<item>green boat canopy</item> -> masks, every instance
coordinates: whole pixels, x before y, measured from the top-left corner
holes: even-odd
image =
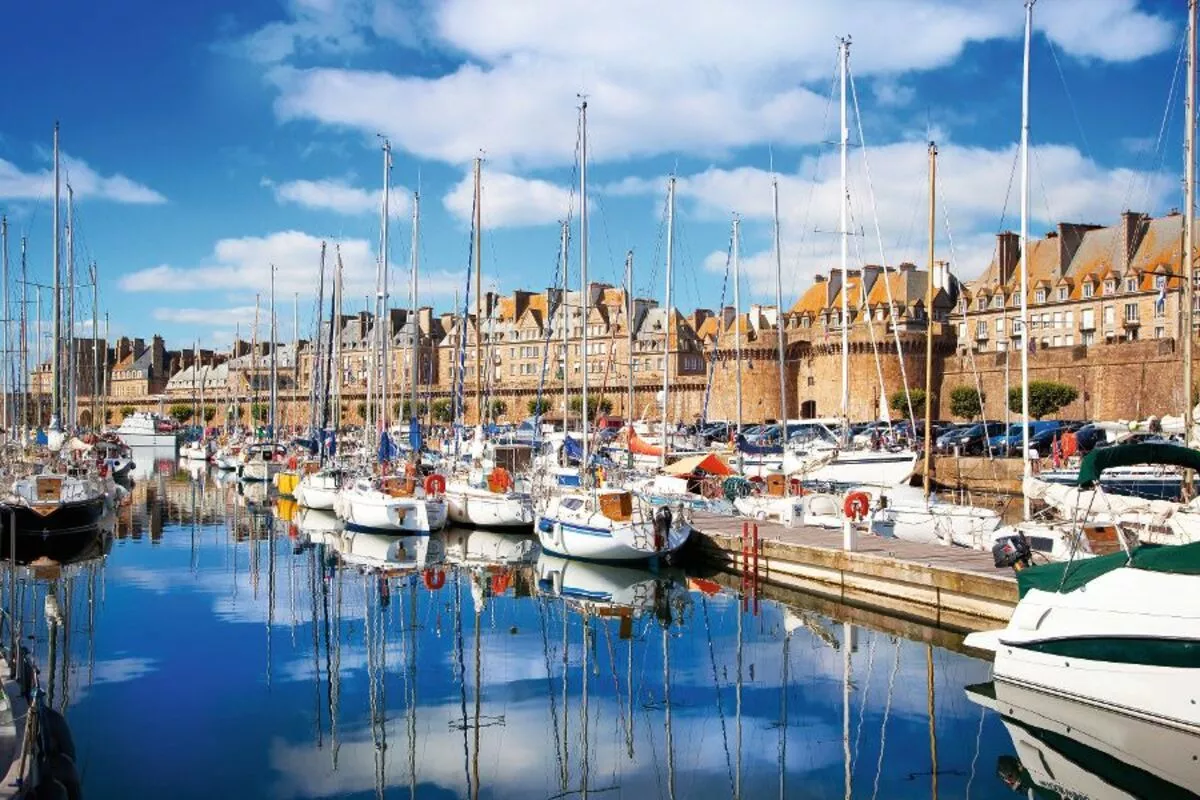
[[[1184,545],[1163,545],[1145,544],[1134,549],[1131,559],[1124,551],[1092,558],[1084,558],[1069,562],[1053,562],[1023,569],[1017,573],[1019,594],[1022,598],[1032,588],[1050,592],[1070,592],[1083,586],[1092,580],[1110,571],[1126,566],[1151,571],[1177,574],[1200,575],[1200,542]]]
[[[1084,487],[1091,486],[1098,482],[1103,471],[1110,468],[1146,464],[1162,464],[1200,470],[1200,451],[1192,448],[1179,445],[1156,443],[1145,443],[1108,447],[1092,450],[1083,458],[1078,472],[1077,485]]]

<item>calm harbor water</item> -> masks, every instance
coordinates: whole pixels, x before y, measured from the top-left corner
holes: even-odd
[[[53,706],[66,708],[87,798],[174,797],[366,798],[371,797],[732,797],[993,798],[1013,795],[997,773],[999,758],[1014,754],[1013,740],[998,715],[968,700],[963,687],[990,680],[989,664],[958,651],[960,637],[859,611],[839,610],[799,596],[754,603],[702,576],[565,563],[539,555],[533,538],[460,531],[422,540],[342,535],[328,517],[305,514],[205,470],[194,473],[146,459],[129,507],[120,510],[111,538],[84,548],[74,565],[21,569],[17,599]]]

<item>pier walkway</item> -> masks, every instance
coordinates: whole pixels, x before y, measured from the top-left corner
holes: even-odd
[[[991,554],[949,546],[920,544],[858,532],[855,551],[844,551],[842,532],[812,527],[787,527],[779,523],[695,512],[692,519],[696,551],[708,561],[742,576],[743,585],[773,584],[961,631],[988,629],[1008,620],[1018,599],[1016,581],[1011,569],[996,569]]]

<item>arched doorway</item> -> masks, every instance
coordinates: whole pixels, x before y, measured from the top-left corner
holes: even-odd
[[[800,415],[801,419],[814,419],[816,416],[816,404],[815,400],[806,400],[801,403],[800,410]]]
[[[83,409],[79,415],[79,421],[78,423],[81,428],[92,428],[92,414],[90,409]]]

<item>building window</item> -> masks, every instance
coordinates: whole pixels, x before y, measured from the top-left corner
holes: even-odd
[[[1155,277],[1155,289],[1160,290],[1164,289],[1166,286],[1166,276],[1160,274]]]
[[[1005,320],[1002,318],[995,320],[995,326],[997,338],[1003,338],[1005,330]]]
[[[994,299],[994,303],[993,304],[995,308],[1003,308],[1003,301],[1004,299],[1002,294],[997,294]]]
[[[1054,312],[1053,317],[1053,324],[1055,328],[1062,328],[1064,319],[1062,312]]]
[[[1074,345],[1074,334],[1067,334],[1064,340],[1065,346],[1070,347]]]
[[[1164,338],[1165,334],[1165,329],[1161,326],[1156,326],[1154,330],[1154,338],[1159,339]]]
[[[1045,303],[1047,295],[1045,289],[1037,289],[1035,293],[1035,303]]]
[[[1104,306],[1104,325],[1108,328],[1115,326],[1115,307],[1111,305]]]
[[[1085,346],[1090,346],[1094,344],[1095,338],[1095,333],[1091,330],[1081,331],[1081,343]]]
[[[1090,298],[1094,296],[1094,285],[1089,281],[1083,284],[1082,291],[1082,296],[1085,298]]]
[[[1116,287],[1116,283],[1115,279],[1109,279],[1104,282],[1103,287],[1103,293],[1106,295],[1110,295],[1115,293]]]
[[[980,320],[976,322],[976,338],[986,340],[988,336],[988,329],[986,321]]]
[[[1059,287],[1057,291],[1057,299],[1060,301],[1066,301],[1068,298],[1068,287]]]
[[[1135,303],[1126,303],[1124,307],[1124,320],[1128,322],[1134,322],[1138,321],[1138,305]]]
[[[1135,276],[1130,276],[1125,279],[1125,292],[1136,292],[1138,287],[1137,286],[1137,280]]]

